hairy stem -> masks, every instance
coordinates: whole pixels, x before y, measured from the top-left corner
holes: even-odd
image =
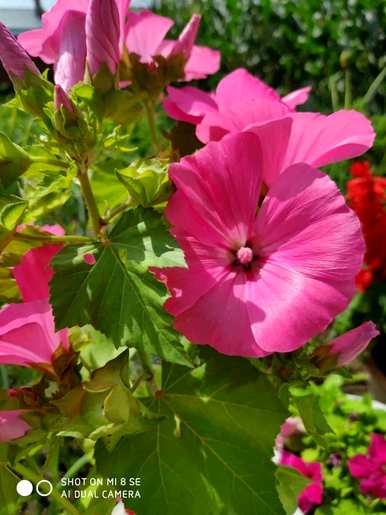
[[[159,153],[160,149],[158,138],[158,135],[156,125],[155,117],[154,104],[149,100],[145,100],[144,103],[145,108],[148,121],[150,130],[151,138],[154,149],[156,153]]]
[[[72,235],[58,236],[31,234],[16,233],[13,235],[13,239],[24,241],[30,241],[43,242],[55,244],[92,244],[95,240],[91,238],[85,236],[77,235]]]
[[[78,168],[78,172],[77,176],[79,180],[81,188],[82,193],[85,200],[89,215],[95,235],[99,236],[101,228],[104,224],[99,212],[98,208],[91,186],[88,174],[88,170],[86,166],[80,165]]]

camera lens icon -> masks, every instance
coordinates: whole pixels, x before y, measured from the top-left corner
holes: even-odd
[[[53,490],[53,486],[51,482],[42,478],[35,486],[35,489],[37,494],[42,497],[46,497],[50,495]],[[16,486],[16,490],[19,495],[23,497],[26,497],[31,495],[33,491],[33,485],[31,481],[27,480],[20,480]]]

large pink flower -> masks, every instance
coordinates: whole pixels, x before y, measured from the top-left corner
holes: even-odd
[[[360,480],[360,489],[363,494],[368,494],[381,499],[386,499],[386,440],[384,436],[379,434],[373,433],[367,455],[360,454],[355,456],[348,461],[348,467],[352,476]]]
[[[226,355],[263,356],[273,352],[287,352],[295,350],[326,328],[335,316],[345,308],[355,292],[355,277],[362,263],[364,245],[357,217],[347,206],[336,186],[327,176],[305,164],[294,165],[284,171],[273,183],[262,203],[258,209],[265,163],[259,141],[255,135],[245,132],[223,138],[222,142],[210,143],[195,154],[170,167],[170,176],[177,188],[168,205],[166,213],[174,234],[185,253],[187,268],[169,268],[154,270],[160,280],[165,282],[172,296],[164,306],[176,318],[175,327],[194,343],[210,345]],[[275,138],[270,145],[275,149]]]
[[[196,125],[196,135],[201,142],[218,141],[227,134],[248,130],[256,133],[262,141],[265,157],[270,162],[266,167],[265,181],[269,184],[279,173],[292,164],[302,162],[318,167],[360,155],[371,147],[375,134],[369,121],[361,114],[355,111],[342,110],[328,116],[318,113],[304,112],[295,112],[294,107],[307,98],[308,92],[307,87],[292,93],[281,99],[275,91],[243,69],[239,69],[226,76],[218,85],[215,93],[209,94],[192,87],[177,89],[168,87],[169,95],[164,103],[165,110],[172,118]],[[270,147],[270,141],[277,136],[280,131],[280,151],[273,153]]]
[[[298,497],[298,507],[306,514],[315,506],[322,504],[323,500],[322,468],[320,462],[306,462],[299,457],[293,454],[283,450],[281,455],[280,464],[297,470],[300,474],[312,480],[311,484],[305,487]]]
[[[11,410],[9,411],[0,411],[0,442],[6,442],[22,437],[30,429],[30,425],[21,418],[24,410]]]

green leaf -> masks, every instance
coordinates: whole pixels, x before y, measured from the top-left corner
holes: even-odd
[[[27,170],[31,163],[29,155],[18,145],[14,143],[4,134],[0,132],[0,185],[4,188],[8,188],[13,183]]]
[[[1,497],[0,515],[8,515],[11,513],[16,513],[17,507],[17,500],[18,496],[16,492],[16,485],[18,481],[18,478],[9,472],[9,470],[0,462],[0,499]]]
[[[365,511],[364,507],[359,505],[357,501],[347,499],[343,499],[337,506],[322,506],[316,509],[315,515],[363,515],[370,512]],[[375,513],[372,510],[371,513]]]
[[[149,266],[171,266],[183,263],[183,256],[175,241],[168,232],[161,218],[154,211],[141,209],[125,213],[107,237],[111,239],[106,245],[82,247],[67,247],[54,257],[53,264],[55,272],[51,285],[51,300],[54,307],[56,324],[59,328],[90,324],[113,340],[116,346],[123,345],[137,347],[151,355],[155,355],[174,362],[191,365],[180,344],[180,336],[172,329],[172,319],[163,308],[163,304],[166,299],[166,289],[147,271]],[[86,264],[83,256],[87,253],[93,253],[97,262],[93,265]]]
[[[283,514],[282,508],[276,492],[274,476],[275,466],[272,462],[274,439],[287,415],[286,409],[280,402],[274,389],[265,376],[256,371],[247,360],[222,356],[212,351],[208,352],[209,360],[193,371],[176,365],[164,365],[162,390],[156,393],[156,399],[149,405],[161,418],[157,426],[147,432],[122,439],[110,455],[102,443],[96,448],[96,462],[98,471],[106,477],[140,477],[142,481],[140,489],[142,499],[130,499],[130,505],[133,510],[144,515],[159,513],[170,515],[181,513],[186,515],[219,514],[243,515],[250,514]]]
[[[277,489],[280,500],[287,515],[293,515],[297,508],[297,499],[299,495],[307,485],[311,483],[309,479],[303,476],[293,469],[283,466],[279,466],[275,474],[277,482]]]
[[[0,226],[2,230],[9,231],[13,231],[21,221],[25,212],[27,208],[28,203],[19,197],[13,195],[7,196],[0,195]]]
[[[321,408],[320,403],[319,396],[304,390],[292,387],[290,391],[296,406],[302,419],[304,425],[307,432],[316,437],[317,436],[323,437],[325,434],[332,433],[332,429],[329,424]]]

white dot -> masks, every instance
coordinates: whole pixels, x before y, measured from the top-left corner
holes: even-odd
[[[17,483],[16,488],[16,490],[19,495],[25,497],[31,495],[31,494],[33,490],[33,484],[28,480],[21,480]]]

